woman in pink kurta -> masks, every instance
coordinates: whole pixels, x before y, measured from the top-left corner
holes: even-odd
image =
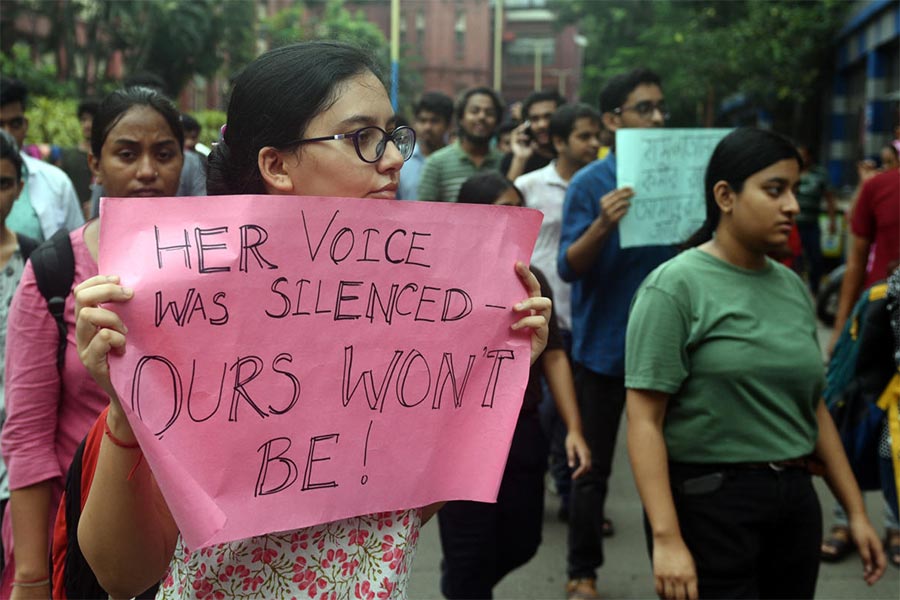
[[[0,597],[16,597],[17,593],[42,594],[46,579],[46,598],[50,590],[48,569],[50,533],[68,469],[76,449],[103,408],[108,405],[108,398],[84,368],[77,353],[74,298],[71,293],[66,300],[67,345],[64,364],[60,372],[57,367],[58,330],[46,302],[37,287],[32,266],[29,261],[11,306],[7,334],[6,393],[7,419],[2,430],[2,451],[8,466],[11,493],[7,517],[3,521],[3,539],[7,562],[3,573]],[[121,125],[123,114],[113,121],[95,120],[92,134],[90,159],[95,173],[109,195],[122,197],[142,195],[172,196],[177,190],[182,161],[183,136],[177,110],[158,92],[143,87],[145,102],[133,116],[135,128],[118,142],[114,158],[101,173],[98,156],[112,127]],[[99,221],[95,220],[70,233],[75,265],[74,283],[78,283],[96,275],[99,232]],[[157,147],[154,151],[158,165],[138,164],[134,139],[140,129],[151,131],[153,137],[170,136],[171,147]]]

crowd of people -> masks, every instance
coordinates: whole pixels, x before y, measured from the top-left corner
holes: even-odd
[[[880,579],[889,561],[900,567],[897,494],[888,467],[882,481],[888,515],[887,553],[868,516],[839,432],[823,398],[825,371],[811,299],[822,277],[820,214],[824,200],[829,231],[836,227],[836,203],[825,172],[815,166],[810,149],[772,131],[742,126],[724,137],[709,159],[704,182],[706,222],[682,247],[667,244],[622,248],[618,225],[630,210],[636,191],[617,182],[616,132],[626,128],[664,128],[668,115],[661,76],[640,67],[607,80],[597,106],[568,102],[553,91],[535,91],[518,106],[518,115],[489,87],[468,88],[455,100],[437,91],[421,95],[408,126],[394,111],[371,56],[351,45],[312,41],[271,50],[250,63],[234,81],[225,126],[212,150],[197,143],[199,123],[178,111],[153,78],[134,79],[99,102],[83,102],[78,109],[85,143],[51,155],[61,169],[26,153],[28,90],[5,76],[0,84],[0,265],[0,352],[6,356],[0,375],[0,491],[3,549],[1,597],[227,597],[237,588],[247,597],[404,598],[421,525],[437,514],[442,553],[440,591],[446,598],[490,598],[498,581],[533,558],[541,542],[547,469],[560,499],[559,516],[568,522],[566,598],[598,599],[598,571],[604,564],[604,541],[616,532],[605,508],[621,415],[627,413],[628,451],[643,509],[648,550],[657,592],[663,598],[813,597],[820,563],[858,549],[869,585]],[[495,504],[454,500],[264,535],[200,550],[186,547],[111,384],[106,357],[127,347],[127,330],[116,309],[135,294],[115,273],[98,273],[99,197],[195,196],[210,194],[329,196],[522,206],[541,211],[543,219],[530,266],[515,266],[529,296],[520,303],[517,327],[532,330],[532,366]],[[900,169],[895,141],[879,166],[861,165],[861,184],[849,214],[852,232],[832,347],[853,319],[852,309],[867,288],[890,277],[900,258]],[[823,541],[821,508],[810,478],[822,474],[843,509],[833,530]],[[246,583],[261,567],[255,557],[270,551],[294,568]],[[354,551],[362,537],[393,547],[402,561]],[[807,281],[777,260],[795,243]],[[900,333],[897,329],[891,367],[900,369]],[[900,322],[900,300],[886,303],[893,323]],[[66,281],[65,292],[48,292],[47,278]],[[341,555],[359,558],[349,569],[332,558]],[[881,434],[891,448],[891,430],[885,418]]]

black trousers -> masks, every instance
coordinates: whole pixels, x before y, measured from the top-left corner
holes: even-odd
[[[755,469],[733,469],[711,466],[672,464],[669,469],[676,509],[683,538],[695,560],[700,598],[814,598],[822,533],[821,508],[808,472],[797,467],[778,471],[769,468]],[[645,517],[648,547],[652,558],[652,537]]]
[[[540,425],[537,413],[519,416],[496,504],[465,501],[450,501],[437,513],[443,554],[441,584],[441,590],[445,597],[452,599],[483,599],[492,597],[492,588],[508,573],[527,562],[536,552],[541,541],[544,490],[543,481],[547,458],[547,442]]]
[[[573,482],[568,534],[568,574],[571,579],[595,577],[595,572],[603,563],[603,524],[605,504],[619,424],[625,401],[624,378],[600,375],[576,363],[575,370],[575,382],[584,435],[592,453],[592,469]]]

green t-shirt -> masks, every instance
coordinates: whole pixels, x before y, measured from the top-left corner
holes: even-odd
[[[493,170],[499,172],[500,163],[503,155],[495,149],[491,148],[480,166],[476,166],[457,141],[431,154],[426,160],[419,183],[416,196],[419,200],[446,202],[457,202],[457,197],[462,184],[470,177],[478,173]]]
[[[824,370],[811,303],[802,281],[790,270],[771,260],[761,272],[737,267],[698,249],[689,250],[661,265],[647,277],[633,300],[626,336],[626,388],[655,390],[670,394],[663,431],[671,461],[694,463],[722,463],[776,461],[803,456],[812,452],[817,436],[816,408],[824,385]]]

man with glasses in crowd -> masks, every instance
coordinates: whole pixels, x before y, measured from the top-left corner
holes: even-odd
[[[571,179],[564,202],[561,237],[557,267],[562,279],[571,282],[572,325],[576,388],[584,435],[592,452],[592,470],[573,482],[568,543],[568,582],[566,588],[568,599],[597,599],[596,571],[603,563],[603,537],[612,534],[612,522],[605,518],[604,509],[617,433],[625,400],[624,371],[625,334],[629,307],[634,293],[648,273],[676,253],[672,246],[651,246],[621,249],[617,225],[629,208],[633,189],[617,186],[615,145],[607,157],[583,168]],[[644,69],[637,69],[610,79],[600,94],[600,108],[604,126],[614,135],[618,129],[663,127],[667,116],[659,75]]]
[[[427,201],[456,202],[460,187],[471,175],[488,170],[499,170],[502,154],[490,145],[503,114],[504,106],[499,95],[489,87],[474,87],[463,92],[455,107],[459,135],[457,141],[431,154],[425,164],[418,189],[418,199]]]
[[[6,224],[10,229],[39,241],[49,239],[61,226],[71,230],[85,223],[80,202],[70,179],[61,169],[21,152],[24,164],[23,178],[25,185],[7,217]],[[27,89],[21,81],[3,76],[0,80],[0,127],[9,133],[16,141],[21,151],[28,129],[28,120],[25,115]]]

